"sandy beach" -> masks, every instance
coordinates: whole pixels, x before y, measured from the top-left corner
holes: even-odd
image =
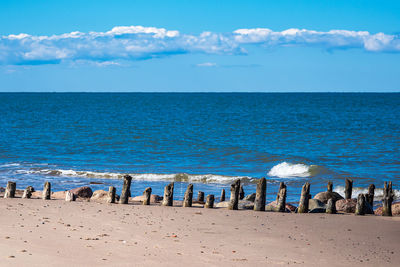
[[[137,203],[131,203],[127,205],[90,202],[67,202],[60,200],[21,199],[0,199],[2,214],[0,218],[0,257],[2,266],[50,266],[59,265],[82,266],[171,266],[258,266],[291,265],[324,266],[394,266],[400,263],[400,217],[360,216],[349,214],[328,215],[324,214],[304,214],[261,212],[247,210],[231,211],[224,209],[184,208],[180,207],[142,206]]]

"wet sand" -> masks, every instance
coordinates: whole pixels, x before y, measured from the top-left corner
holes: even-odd
[[[336,266],[400,266],[400,217],[358,216],[351,215],[299,214],[260,212],[245,210],[233,211],[218,209],[191,208],[109,204],[90,202],[66,202],[62,200],[16,199],[0,199],[0,252],[1,266],[52,266],[56,265],[85,266],[227,266],[272,266],[279,265]]]

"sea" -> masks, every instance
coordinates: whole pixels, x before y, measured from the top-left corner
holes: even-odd
[[[299,200],[302,184],[310,182],[312,195],[325,190],[327,182],[332,181],[336,192],[343,194],[345,177],[354,179],[353,197],[366,190],[370,183],[376,184],[376,201],[381,197],[384,181],[392,181],[397,199],[400,195],[400,93],[0,93],[0,186],[5,187],[8,181],[15,181],[20,190],[30,185],[41,191],[45,181],[51,182],[53,191],[67,190],[82,186],[89,186],[94,190],[107,190],[112,184],[120,193],[125,173],[133,177],[131,191],[133,196],[140,195],[146,187],[152,187],[154,194],[162,195],[164,186],[175,181],[174,199],[182,199],[188,183],[194,184],[194,197],[200,191],[215,195],[217,202],[222,189],[226,190],[229,198],[230,184],[240,177],[247,195],[255,192],[257,180],[264,176],[267,180],[267,201],[275,200],[280,181],[286,182],[288,189],[288,202],[295,202]]]

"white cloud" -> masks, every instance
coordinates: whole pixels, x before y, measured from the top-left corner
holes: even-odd
[[[216,63],[208,62],[204,62],[206,63],[202,63],[195,65],[198,67],[216,67],[217,65]]]
[[[373,52],[400,52],[400,40],[399,35],[390,35],[382,33],[373,34],[363,31],[332,30],[324,32],[302,29],[289,29],[279,32],[264,28],[244,29],[239,29],[231,33],[222,33],[204,32],[198,35],[183,34],[178,31],[161,28],[137,26],[119,26],[105,32],[93,32],[85,33],[77,31],[58,35],[46,36],[36,36],[23,33],[19,34],[12,34],[0,37],[0,64],[9,65],[57,64],[62,62],[89,61],[96,62],[102,66],[118,64],[118,61],[125,60],[129,61],[147,59],[177,54],[193,53],[216,54],[246,54],[245,46],[250,45],[258,45],[264,47],[275,47],[292,45],[318,47],[325,49],[338,49],[355,48]],[[113,62],[113,64],[105,63],[106,62]]]

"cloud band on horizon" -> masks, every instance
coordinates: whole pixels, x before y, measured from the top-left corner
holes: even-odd
[[[267,48],[287,46],[295,46],[316,47],[329,50],[336,49],[360,49],[371,52],[400,52],[400,36],[381,33],[372,34],[366,31],[331,30],[327,32],[322,32],[303,29],[290,29],[278,32],[265,28],[239,29],[231,33],[222,33],[204,32],[198,35],[183,34],[178,31],[172,31],[162,28],[135,26],[120,26],[106,32],[74,32],[49,36],[35,36],[26,34],[10,35],[0,37],[0,65],[28,65],[57,64],[70,61],[106,62],[111,61],[126,60],[130,61],[148,59],[176,54],[200,53],[207,54],[226,54],[230,55],[247,53],[245,46],[250,45],[255,45]]]

